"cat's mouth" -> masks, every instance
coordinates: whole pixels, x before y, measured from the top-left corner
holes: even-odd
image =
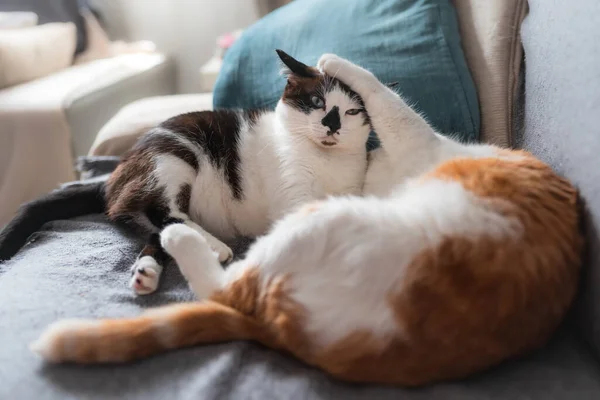
[[[327,146],[329,147],[334,146],[338,143],[333,141],[322,140],[321,143],[322,145]]]

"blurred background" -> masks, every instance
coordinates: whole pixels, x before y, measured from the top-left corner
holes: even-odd
[[[131,0],[90,0],[89,4],[101,15],[103,26],[112,40],[122,39],[131,42],[143,40],[149,40],[156,44],[157,48],[171,56],[176,64],[177,93],[193,93],[202,89],[202,84],[198,78],[198,68],[203,65],[215,55],[216,40],[220,36],[248,26],[279,3],[285,3],[285,1],[253,0]]]
[[[169,56],[175,66],[176,93],[191,93],[200,91],[203,85],[198,78],[198,69],[214,56],[219,36],[229,33],[233,33],[251,24],[267,13],[291,0],[0,0],[0,13],[4,14],[0,27],[9,25],[22,27],[51,22],[72,22],[76,24],[78,37],[77,53],[87,52],[88,57],[94,51],[93,59],[109,55],[106,41],[122,41],[129,44],[141,41],[149,41],[146,46],[155,45],[159,51]],[[35,16],[22,15],[18,17],[15,12],[35,12]],[[129,46],[129,51],[133,50],[133,46]],[[10,19],[6,12],[11,12]],[[93,37],[90,42],[88,35]]]
[[[279,48],[306,64],[314,65],[321,54],[333,52],[371,70],[383,83],[397,82],[403,97],[439,131],[470,142],[481,140],[505,146],[510,144],[513,104],[519,89],[523,53],[519,38],[520,24],[526,13],[526,0],[489,1],[463,0],[0,0],[0,227],[10,220],[20,205],[67,183],[91,175],[86,166],[109,160],[114,166],[143,133],[170,117],[187,112],[220,108],[275,108],[286,82],[280,73],[281,65],[274,51]],[[373,136],[368,148],[378,144]]]
[[[120,118],[129,126],[118,131],[109,129],[108,135],[130,137],[170,116],[191,109],[212,109],[212,90],[221,67],[223,55],[245,28],[266,14],[290,0],[0,0],[0,227],[12,216],[18,205],[79,177],[79,172],[73,168],[77,158],[93,153],[98,155],[115,153],[94,147],[95,141],[106,147],[106,140],[96,140],[99,132],[124,107],[138,100],[160,98],[158,106],[131,112],[132,118]],[[196,93],[195,98],[177,97],[169,101],[171,95]]]

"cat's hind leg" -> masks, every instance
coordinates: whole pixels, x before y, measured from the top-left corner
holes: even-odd
[[[144,248],[132,268],[132,276],[130,285],[137,294],[149,294],[156,290],[163,268],[170,258],[161,246],[159,233],[172,224],[185,224],[204,238],[208,245],[216,254],[211,253],[212,257],[217,259],[221,262],[227,262],[233,258],[233,254],[230,248],[194,222],[189,216],[192,188],[192,184],[196,176],[196,170],[181,159],[173,155],[163,154],[155,158],[155,168],[153,173],[155,182],[153,188],[144,192],[140,201],[143,205],[143,211],[130,215],[126,212],[120,212],[119,207],[115,207],[114,213],[121,215],[120,219],[133,224],[140,230],[152,233],[150,240]],[[131,202],[140,198],[139,193],[132,193],[121,208],[129,209],[133,208]],[[135,208],[142,208],[139,204],[135,204]]]
[[[233,252],[228,246],[204,230],[197,224],[192,221],[187,214],[180,211],[170,211],[167,215],[166,210],[154,210],[149,217],[148,213],[136,219],[136,223],[140,226],[140,221],[147,220],[146,224],[151,232],[150,237],[131,268],[131,277],[129,285],[137,295],[146,295],[154,292],[157,288],[164,268],[171,258],[162,245],[159,233],[174,225],[181,226],[201,237],[202,243],[208,249],[207,253],[222,271],[221,262],[229,262],[233,257]],[[191,263],[187,262],[188,268],[192,269]],[[179,265],[180,259],[174,258]],[[185,259],[180,257],[183,262]]]
[[[129,285],[137,295],[143,295],[152,293],[157,289],[164,265],[168,262],[170,258],[161,246],[159,234],[153,232],[148,241],[138,256],[137,259],[131,268],[131,277]]]
[[[129,280],[129,287],[138,295],[146,295],[152,293],[157,289],[161,275],[166,264],[169,262],[170,258],[161,246],[159,233],[161,229],[169,223],[179,222],[181,220],[167,220],[165,213],[163,219],[150,218],[150,214],[154,216],[155,212],[147,212],[155,208],[152,204],[148,204],[146,212],[139,212],[114,214],[109,216],[113,221],[126,226],[138,233],[139,235],[147,237],[147,241],[134,262],[130,269],[131,277]]]
[[[181,160],[173,156],[162,155],[157,161],[156,176],[161,185],[163,185],[165,197],[168,201],[168,220],[175,220],[188,226],[203,236],[210,247],[217,255],[218,260],[223,263],[230,261],[233,257],[233,252],[228,246],[208,232],[192,220],[189,216],[193,183],[196,178],[196,172],[191,167]]]
[[[200,300],[208,298],[210,295],[223,286],[225,278],[225,271],[220,264],[215,253],[208,242],[205,236],[192,227],[185,224],[173,224],[165,228],[160,234],[161,245],[169,255],[173,257],[196,297]]]
[[[137,295],[146,295],[156,291],[164,268],[174,254],[163,246],[161,239],[163,233],[167,231],[165,237],[174,239],[166,242],[171,244],[171,249],[178,257],[173,257],[187,280],[190,281],[189,275],[193,273],[193,269],[200,269],[199,265],[205,265],[204,257],[210,258],[210,263],[217,265],[219,270],[224,270],[219,263],[230,261],[233,257],[233,252],[228,246],[204,230],[198,225],[191,221],[187,216],[177,212],[177,217],[173,216],[159,227],[164,229],[160,233],[152,233],[150,237],[131,268],[131,277],[129,285]],[[196,245],[196,249],[192,247],[192,242]],[[175,234],[183,230],[183,234]],[[170,229],[174,226],[180,229]],[[198,257],[194,262],[193,257]]]

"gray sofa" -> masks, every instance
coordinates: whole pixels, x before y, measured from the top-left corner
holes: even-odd
[[[127,233],[119,231],[99,215],[68,221],[57,221],[45,226],[16,258],[0,266],[0,399],[106,399],[110,398],[245,399],[436,399],[444,400],[503,399],[583,400],[600,398],[600,364],[597,359],[600,349],[600,271],[598,239],[594,228],[600,221],[600,183],[598,179],[600,144],[597,121],[600,115],[600,26],[595,22],[600,9],[598,1],[530,0],[530,13],[521,29],[526,59],[523,92],[517,111],[515,146],[528,149],[577,183],[587,201],[589,212],[587,222],[590,241],[579,298],[566,322],[543,350],[500,366],[466,380],[412,390],[387,387],[342,384],[289,358],[251,343],[234,343],[194,348],[163,355],[131,365],[84,368],[72,366],[45,366],[27,350],[27,344],[49,323],[65,315],[87,317],[136,315],[145,307],[191,298],[190,294],[175,268],[167,268],[161,293],[141,299],[134,299],[126,286],[128,268],[140,243]]]

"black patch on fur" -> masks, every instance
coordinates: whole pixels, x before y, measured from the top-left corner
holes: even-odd
[[[341,128],[341,124],[339,112],[339,107],[334,105],[331,109],[321,121],[322,125],[329,128],[329,132],[326,132],[328,136],[333,134],[337,132]]]
[[[347,85],[337,79],[321,75],[311,78],[306,78],[291,76],[288,80],[282,99],[285,103],[303,113],[310,114],[315,108],[312,104],[311,97],[314,95],[321,96],[323,92],[330,92],[337,88],[343,91],[349,97],[355,100],[363,111],[361,113],[363,120],[363,125],[371,125],[370,117],[366,111],[362,98]]]
[[[244,120],[246,120],[251,126],[255,125],[261,116],[265,113],[265,109],[254,109],[250,110],[243,110],[242,113]]]
[[[132,194],[127,200],[128,211],[122,212],[115,216],[114,220],[128,225],[143,233],[144,225],[140,222],[140,218],[146,217],[154,227],[160,230],[171,223],[171,220],[176,219],[178,223],[180,220],[171,217],[171,211],[166,197],[164,192],[164,188],[160,187],[156,187],[141,191]]]
[[[315,109],[312,105],[311,100],[312,92],[298,91],[292,96],[286,96],[283,101],[290,106],[298,110],[307,115],[311,113]]]
[[[283,51],[278,49],[276,51],[278,55],[281,60],[289,69],[292,73],[302,77],[314,77],[318,75],[318,73],[315,68],[307,66],[307,65],[295,59]]]
[[[198,161],[196,155],[189,147],[182,143],[174,136],[157,131],[153,131],[143,136],[137,143],[134,149],[144,151],[150,151],[156,154],[170,154],[182,160],[191,166],[197,172],[199,168]],[[176,130],[175,133],[179,133]]]
[[[292,74],[288,79],[288,80],[282,96],[282,101],[295,109],[308,115],[314,110],[316,109],[311,100],[312,96],[322,96],[324,89],[327,85],[327,79],[322,75],[317,77],[311,78],[298,77]]]
[[[160,229],[165,227],[170,216],[170,209],[168,205],[167,201],[164,197],[164,190],[157,190],[152,192],[147,195],[145,207],[144,212],[152,224],[156,227]]]
[[[354,91],[347,85],[339,80],[335,79],[334,82],[334,86],[339,88],[351,98],[355,100],[363,111],[361,113],[363,117],[363,125],[371,125],[371,121],[365,107],[364,102],[360,95]]]
[[[177,133],[202,149],[215,168],[222,169],[230,187],[234,198],[240,201],[243,197],[241,177],[239,172],[240,164],[240,158],[238,152],[238,147],[240,131],[240,115],[238,111],[232,110],[217,110],[211,111],[195,112],[179,115],[164,122],[161,127]]]
[[[183,224],[185,221],[183,219],[172,217],[168,217],[164,222],[163,228],[169,225],[176,224]]]
[[[160,241],[160,235],[157,233],[152,233],[149,238],[148,241],[138,256],[138,259],[145,256],[149,256],[153,258],[158,264],[164,267],[166,263],[170,260],[170,257],[165,251],[162,247]],[[145,273],[138,268],[138,270],[141,274]]]
[[[81,175],[79,180],[85,180],[107,174],[109,174],[115,170],[120,161],[120,157],[114,156],[79,156],[76,161],[75,168]]]
[[[183,184],[181,187],[176,199],[176,203],[178,207],[181,212],[187,214],[189,211],[191,192],[192,188],[190,184]]]

